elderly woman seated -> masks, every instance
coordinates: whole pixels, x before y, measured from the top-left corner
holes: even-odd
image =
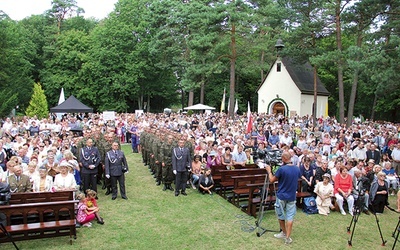
[[[72,165],[68,162],[64,160],[60,163],[59,167],[60,173],[55,176],[54,185],[54,186],[57,191],[72,190],[76,190],[77,186],[74,175],[71,173],[73,169]]]
[[[33,181],[33,191],[36,192],[47,192],[52,191],[53,185],[53,178],[47,174],[47,169],[45,166],[41,166],[39,169],[39,175],[34,178]]]
[[[385,181],[386,175],[385,173],[381,171],[381,172],[377,173],[377,180],[376,180],[371,184],[370,193],[369,191],[370,197],[370,207],[373,213],[383,213],[384,209],[384,208],[388,203],[389,184]]]

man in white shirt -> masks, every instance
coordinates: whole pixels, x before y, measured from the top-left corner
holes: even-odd
[[[366,157],[367,159],[366,152],[367,150],[366,149],[363,142],[360,142],[358,146],[353,150],[353,156],[354,158],[359,160],[360,161],[365,161]]]
[[[284,144],[285,145],[290,147],[292,143],[292,139],[288,134],[288,132],[285,132],[283,136],[280,139],[281,148]]]
[[[393,158],[392,166],[395,170],[398,176],[400,173],[400,143],[397,143],[397,144],[393,150],[391,154],[392,160]]]
[[[243,151],[243,147],[240,143],[240,145],[238,145],[238,152],[233,154],[233,163],[236,165],[240,165],[244,166],[246,162],[247,158],[246,154]]]
[[[12,127],[13,124],[12,123],[11,119],[8,117],[7,117],[2,127],[6,132],[9,132]]]

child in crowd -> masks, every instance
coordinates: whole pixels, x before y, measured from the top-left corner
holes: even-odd
[[[98,210],[98,208],[93,210],[89,210],[86,204],[86,198],[84,194],[82,193],[80,193],[77,197],[77,198],[79,201],[78,208],[78,212],[76,218],[79,223],[83,226],[86,227],[90,227],[92,226],[91,221],[95,219],[96,218],[95,214]]]
[[[97,193],[93,190],[87,189],[86,192],[86,202],[87,210],[90,211],[94,211],[94,213],[98,223],[100,224],[104,224],[103,218],[99,216],[99,209],[97,204],[96,197]]]

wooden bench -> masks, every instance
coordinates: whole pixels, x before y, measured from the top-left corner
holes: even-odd
[[[216,179],[219,182],[221,178],[221,175],[220,170],[227,170],[227,166],[223,165],[216,165],[211,167],[211,174],[215,183]],[[259,167],[255,164],[246,164],[245,166],[239,165],[233,165],[234,169],[246,169],[253,168],[257,168]]]
[[[249,193],[247,205],[242,205],[241,208],[249,215],[256,217],[257,209],[257,208],[261,203],[261,197],[260,192],[264,186],[264,182],[259,182],[261,183],[246,184],[246,185],[249,189]],[[275,191],[277,184],[278,183],[269,183],[268,191],[269,192],[265,194],[264,206],[268,208],[266,209],[271,209],[275,201]]]
[[[72,244],[72,238],[76,239],[75,205],[77,201],[71,200],[66,201],[46,202],[24,204],[20,204],[0,206],[0,211],[7,217],[7,223],[6,230],[11,234],[14,241],[28,240],[33,239],[45,238],[63,236],[70,236],[70,244]],[[22,217],[21,224],[17,224],[13,225],[11,219],[13,216]],[[0,243],[10,242],[10,239],[0,232]]]
[[[235,176],[230,177],[234,180],[232,196],[231,202],[238,207],[239,207],[240,201],[241,199],[246,198],[247,198],[249,194],[250,188],[245,185],[250,184],[259,183],[265,181],[266,175],[267,174],[257,174],[253,175]]]
[[[261,204],[261,198],[259,192],[263,187],[265,183],[256,183],[252,184],[245,184],[249,189],[249,196],[247,206],[240,207],[248,214],[254,217],[258,216],[257,215],[257,209]],[[278,182],[270,184],[268,188],[269,191],[264,201],[264,208],[266,205],[268,209],[272,207],[276,199],[276,190],[278,187]],[[312,194],[308,192],[301,192],[301,179],[298,180],[298,189],[296,195],[296,204],[300,209],[302,205],[301,200],[303,198],[312,196]]]
[[[72,191],[58,191],[56,192],[42,192],[20,193],[12,193],[9,201],[9,205],[20,204],[34,203],[47,202],[59,201],[74,200],[74,192]]]
[[[220,170],[221,176],[220,186],[220,190],[219,194],[225,198],[226,198],[226,191],[229,190],[233,189],[234,181],[231,176],[257,175],[258,174],[266,174],[266,169],[254,168],[250,168],[248,169],[244,169],[224,170]]]
[[[214,182],[214,187],[215,191],[219,192],[221,187],[220,188],[221,176],[220,170],[227,170],[227,166],[223,165],[217,165],[211,167],[211,174],[213,178]],[[245,166],[239,165],[234,165],[234,168],[237,169],[244,169],[253,168],[257,168],[259,167],[255,164],[246,164]]]

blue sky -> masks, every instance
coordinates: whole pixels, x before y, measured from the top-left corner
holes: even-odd
[[[30,16],[34,14],[42,14],[46,10],[50,9],[52,0],[0,0],[0,10],[2,10],[9,15],[11,19],[16,20],[20,20],[26,17]],[[77,0],[77,5],[85,10],[85,14],[83,15],[87,18],[90,17],[94,17],[98,19],[101,19],[107,16],[114,8],[114,4],[119,0]]]

